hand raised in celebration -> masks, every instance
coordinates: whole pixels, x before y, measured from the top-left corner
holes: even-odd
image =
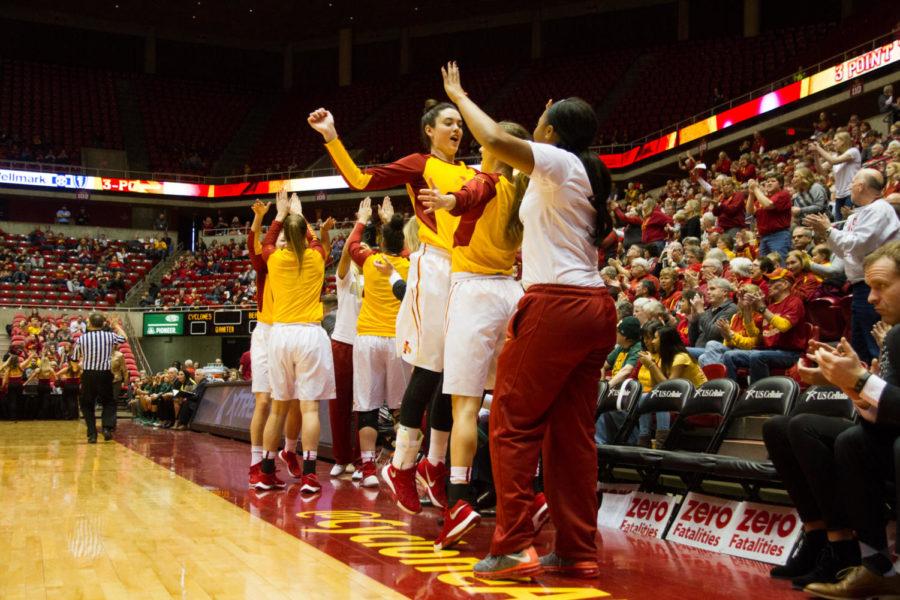
[[[455,61],[450,61],[446,66],[441,68],[442,77],[445,91],[449,99],[455,103],[460,99],[467,96],[461,85],[459,69]]]
[[[320,108],[309,114],[307,121],[311,127],[322,135],[326,143],[330,142],[337,138],[337,134],[333,115],[329,111],[324,108]]]
[[[388,224],[391,220],[394,214],[394,209],[391,200],[389,196],[385,196],[382,203],[378,208],[378,214],[380,219],[383,224]]]
[[[299,197],[296,193],[292,193],[290,199],[290,206],[289,210],[290,214],[298,215],[302,216],[302,203]]]
[[[371,198],[366,196],[360,203],[357,214],[357,222],[362,224],[367,225],[372,215]]]
[[[252,204],[251,209],[256,217],[263,217],[268,211],[271,205],[271,202],[264,203],[258,199]]]
[[[289,213],[290,209],[290,201],[286,190],[282,189],[276,193],[275,203],[278,214],[279,220],[283,220]]]
[[[328,217],[322,224],[320,231],[330,231],[334,228],[335,224],[335,219],[332,217]]]

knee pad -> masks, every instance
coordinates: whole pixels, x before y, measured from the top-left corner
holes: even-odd
[[[410,380],[404,395],[400,411],[400,423],[404,426],[415,429],[420,429],[425,411],[436,391],[439,393],[442,379],[442,375],[416,366],[411,375]]]
[[[378,416],[379,410],[377,409],[367,411],[358,411],[357,414],[358,429],[362,429],[367,427],[377,429],[378,425]]]
[[[433,397],[429,410],[429,426],[435,430],[447,432],[451,431],[453,422],[452,413],[452,399],[450,395],[441,393],[439,388]]]

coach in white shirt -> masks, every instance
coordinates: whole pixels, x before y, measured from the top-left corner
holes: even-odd
[[[880,318],[868,301],[870,289],[864,280],[864,261],[867,256],[886,243],[900,238],[900,222],[894,209],[882,196],[884,181],[882,174],[874,169],[860,169],[851,182],[851,197],[853,204],[859,207],[847,220],[842,230],[832,228],[827,216],[819,214],[805,217],[803,223],[827,238],[827,244],[834,254],[843,260],[846,276],[851,285],[853,298],[851,308],[851,344],[862,360],[868,364],[874,358],[878,357],[879,352],[871,333],[872,327]]]

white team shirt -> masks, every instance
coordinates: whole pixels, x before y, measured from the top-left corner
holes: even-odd
[[[861,156],[859,150],[855,147],[851,147],[840,156],[843,156],[848,154],[852,157],[852,161],[837,164],[832,166],[832,170],[834,178],[835,198],[841,198],[851,196],[851,186],[853,178],[860,169],[861,165]]]
[[[357,332],[357,321],[362,303],[363,278],[354,264],[350,266],[344,279],[336,275],[336,287],[338,304],[335,319],[335,325],[331,336],[333,340],[353,345]]]
[[[582,161],[573,154],[549,144],[530,142],[534,159],[534,168],[518,214],[524,225],[522,249],[523,270],[522,283],[525,289],[534,284],[552,284],[588,287],[605,287],[598,270],[598,251],[592,240],[596,222],[596,212],[588,199],[593,193]]]

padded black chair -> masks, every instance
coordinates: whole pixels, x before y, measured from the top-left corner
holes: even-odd
[[[646,448],[626,445],[621,445],[630,435],[642,415],[663,412],[676,412],[680,413],[685,403],[690,401],[694,393],[694,386],[689,382],[682,379],[675,379],[662,382],[648,394],[641,397],[627,422],[620,431],[621,435],[616,437],[617,444],[598,446],[598,459],[604,480],[612,478],[612,469],[617,466],[636,467],[643,480],[647,474],[640,468],[644,463],[644,455],[652,450]]]
[[[597,408],[595,414],[595,421],[599,417],[600,413],[600,409],[609,391],[609,384],[606,380],[601,380],[598,385]]]
[[[597,417],[607,412],[624,411],[627,417],[614,438],[614,443],[621,443],[630,433],[634,423],[633,413],[642,392],[641,384],[636,379],[627,379],[620,387],[608,390],[606,394],[598,398],[598,404]]]
[[[802,414],[815,414],[853,420],[856,415],[855,408],[852,401],[845,393],[835,386],[810,386],[801,396],[791,411],[791,416]]]
[[[672,472],[680,475],[691,490],[707,479],[740,482],[749,497],[756,500],[761,483],[778,481],[777,475],[771,461],[757,461],[744,458],[716,454],[737,419],[745,417],[783,415],[789,414],[799,392],[799,387],[795,380],[785,377],[776,376],[763,379],[751,385],[730,410],[706,451],[702,453],[680,452],[667,452],[662,458],[660,469],[665,472]]]
[[[700,415],[711,415],[723,417],[737,396],[739,389],[735,381],[724,379],[717,379],[706,383],[691,393],[681,384],[684,401],[663,448],[656,449],[628,446],[612,446],[600,451],[601,461],[608,461],[614,466],[626,466],[635,468],[640,475],[643,483],[642,489],[651,490],[656,488],[664,455],[673,451],[690,451],[695,452],[708,449],[713,440],[716,430],[709,430],[699,437],[688,417]],[[646,404],[642,402],[637,409],[637,413],[652,412],[641,408]],[[693,386],[686,382],[692,391]],[[611,474],[611,468],[605,472]],[[698,443],[703,444],[699,449]]]

